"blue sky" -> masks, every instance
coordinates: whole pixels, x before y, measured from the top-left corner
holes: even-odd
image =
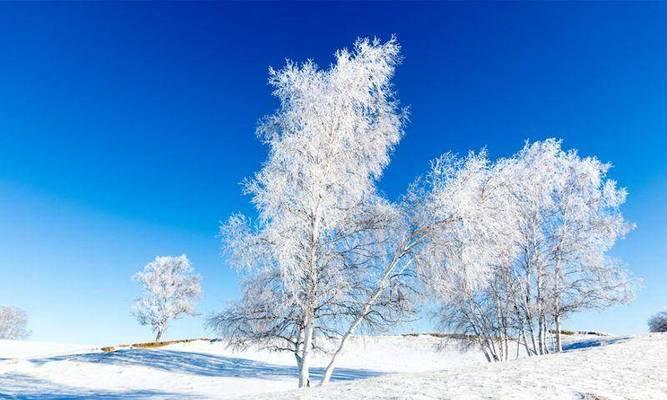
[[[34,340],[110,343],[151,339],[153,335],[129,316],[129,306],[139,293],[130,276],[157,255],[187,254],[204,278],[205,297],[199,307],[203,314],[217,309],[238,295],[237,278],[221,258],[217,227],[233,211],[253,212],[237,183],[258,169],[267,151],[253,136],[257,119],[277,107],[266,83],[268,66],[281,66],[286,58],[331,63],[333,50],[350,45],[357,36],[399,37],[405,58],[394,80],[402,103],[411,107],[411,122],[379,186],[391,198],[398,196],[415,176],[425,172],[429,160],[446,151],[464,152],[486,146],[493,157],[506,156],[519,149],[525,139],[563,138],[565,146],[615,164],[611,176],[630,190],[625,212],[638,228],[613,250],[645,282],[634,304],[572,317],[565,327],[604,330],[622,334],[644,332],[647,316],[667,306],[667,200],[665,148],[667,123],[667,3],[249,3],[90,3],[0,3],[0,303],[17,305],[29,311]],[[205,336],[198,317],[175,322],[165,337]],[[414,329],[430,329],[428,321],[419,321]]]

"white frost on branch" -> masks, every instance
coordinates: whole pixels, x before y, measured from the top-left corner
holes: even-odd
[[[194,315],[196,302],[201,294],[201,277],[195,273],[191,263],[185,254],[177,257],[165,256],[157,256],[154,261],[147,264],[142,271],[135,274],[132,279],[141,284],[144,294],[135,302],[132,313],[141,325],[150,325],[156,335],[155,341],[159,341],[168,326],[169,321],[188,315]]]
[[[440,260],[431,260],[430,282],[443,302],[441,321],[445,327],[472,336],[482,348],[490,361],[506,360],[509,356],[510,337],[518,346],[522,345],[528,354],[543,354],[550,351],[547,337],[551,329],[555,335],[554,350],[561,351],[560,328],[562,319],[568,315],[585,309],[600,308],[629,301],[632,297],[637,281],[631,277],[619,262],[607,254],[617,240],[624,236],[633,226],[625,221],[619,209],[626,199],[625,190],[617,188],[615,182],[606,178],[609,166],[592,157],[581,158],[575,151],[563,151],[559,140],[550,139],[529,144],[513,157],[499,160],[488,166],[481,197],[476,198],[478,218],[470,221],[478,226],[465,235],[452,238],[462,248]]]
[[[400,109],[390,82],[399,59],[399,43],[393,38],[383,43],[376,39],[358,39],[351,50],[336,51],[335,62],[327,69],[321,69],[311,61],[300,64],[289,61],[281,70],[270,69],[269,81],[280,104],[278,111],[259,122],[258,135],[269,147],[268,159],[254,177],[244,182],[244,191],[251,196],[259,216],[255,223],[240,215],[235,215],[221,228],[226,250],[234,266],[250,274],[264,273],[280,279],[280,286],[271,298],[283,304],[279,309],[297,310],[294,314],[281,316],[295,325],[290,342],[299,344],[295,350],[300,373],[299,386],[309,385],[309,362],[316,338],[315,333],[326,336],[337,336],[338,320],[355,314],[350,301],[364,293],[364,270],[359,263],[362,258],[363,232],[378,230],[385,220],[384,211],[392,208],[376,194],[375,183],[388,163],[390,153],[401,138],[406,112]],[[236,311],[248,310],[247,299],[238,305]],[[258,282],[252,276],[248,282]]]
[[[31,335],[31,331],[27,328],[28,322],[28,317],[26,312],[22,309],[12,306],[0,306],[0,339],[11,339],[9,340],[26,339]]]

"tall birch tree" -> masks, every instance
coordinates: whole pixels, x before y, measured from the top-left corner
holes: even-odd
[[[296,63],[290,61],[280,70],[269,69],[269,81],[280,104],[277,112],[262,119],[257,130],[259,138],[269,147],[268,159],[254,177],[244,182],[244,192],[250,195],[259,215],[255,224],[248,224],[246,219],[236,216],[222,228],[227,249],[234,255],[235,265],[243,269],[274,269],[279,272],[285,292],[282,300],[297,310],[303,328],[299,332],[299,387],[309,385],[309,371],[320,307],[345,296],[354,288],[357,280],[341,251],[348,238],[357,234],[358,217],[377,204],[375,185],[389,161],[389,155],[401,137],[405,112],[399,108],[391,82],[399,57],[399,47],[396,38],[383,43],[376,39],[358,39],[351,50],[344,49],[335,53],[335,62],[327,69],[321,69],[312,61]]]

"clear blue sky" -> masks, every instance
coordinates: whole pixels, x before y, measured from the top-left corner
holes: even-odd
[[[614,250],[645,283],[634,304],[573,317],[565,327],[640,334],[649,315],[667,306],[667,157],[667,3],[427,3],[423,4],[269,3],[67,3],[0,3],[0,304],[14,304],[29,311],[34,340],[107,343],[150,339],[153,335],[129,316],[129,308],[139,290],[129,277],[155,256],[187,253],[204,279],[205,297],[200,306],[201,313],[211,312],[238,295],[237,277],[221,259],[217,225],[235,210],[252,212],[247,198],[242,196],[237,182],[259,168],[267,150],[254,138],[255,121],[277,107],[266,84],[268,66],[281,66],[286,58],[329,64],[333,50],[350,45],[357,36],[374,35],[387,39],[394,32],[403,46],[405,59],[394,80],[402,103],[412,107],[411,123],[380,185],[390,198],[398,196],[415,176],[424,172],[430,159],[447,150],[461,152],[486,146],[493,157],[511,154],[528,138],[563,137],[566,146],[615,164],[611,174],[631,193],[624,212],[639,227]],[[206,334],[198,318],[175,322],[166,337],[200,336]],[[428,321],[421,321],[415,328],[429,329]]]

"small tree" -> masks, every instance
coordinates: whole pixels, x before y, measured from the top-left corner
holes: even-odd
[[[135,274],[132,279],[141,284],[144,290],[143,296],[137,299],[133,308],[133,314],[141,325],[150,325],[156,334],[155,341],[159,341],[166,329],[169,321],[187,315],[194,315],[195,304],[201,293],[201,277],[194,273],[193,267],[185,254],[179,257],[162,256],[147,264],[142,271]]]
[[[661,332],[667,332],[667,311],[663,311],[656,314],[649,319],[648,323],[650,332],[658,333]]]
[[[11,340],[24,339],[30,336],[31,332],[27,327],[28,319],[27,313],[23,310],[17,307],[9,306],[0,306],[0,339],[9,339]]]

